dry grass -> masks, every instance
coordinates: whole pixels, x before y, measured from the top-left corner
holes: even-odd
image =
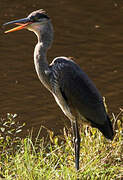
[[[81,141],[80,164],[80,169],[77,173],[74,167],[74,153],[73,146],[71,140],[72,138],[70,133],[64,129],[63,141],[59,145],[59,137],[54,137],[53,133],[49,133],[51,141],[44,147],[44,139],[39,139],[38,136],[33,144],[32,139],[28,137],[24,139],[17,138],[17,134],[23,126],[15,125],[14,115],[9,115],[7,120],[2,120],[0,126],[0,154],[1,152],[0,161],[0,175],[1,179],[11,180],[15,179],[20,180],[73,180],[77,179],[88,180],[114,180],[123,179],[123,110],[116,116],[113,115],[116,134],[114,139],[112,142],[105,139],[100,132],[96,129],[85,126],[81,127]],[[6,132],[6,136],[5,133],[6,127],[8,128],[9,133]],[[15,136],[10,136],[13,134]]]

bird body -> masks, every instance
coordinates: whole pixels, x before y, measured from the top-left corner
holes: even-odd
[[[47,51],[51,46],[53,38],[53,29],[50,18],[46,15],[44,11],[38,10],[33,12],[26,18],[6,23],[5,26],[12,23],[19,24],[20,26],[6,32],[10,32],[24,28],[34,32],[37,35],[38,41],[34,51],[34,62],[36,71],[39,78],[42,83],[53,95],[57,103],[60,107],[64,113],[70,120],[72,125],[73,133],[75,138],[74,142],[75,146],[75,164],[77,171],[79,168],[79,161],[80,141],[80,137],[78,127],[78,122],[90,124],[91,126],[99,129],[103,134],[107,138],[113,140],[113,131],[111,123],[109,118],[107,114],[103,103],[103,99],[93,82],[89,78],[85,72],[71,59],[63,56],[55,58],[49,66],[47,59]]]
[[[84,122],[93,126],[94,127],[100,128],[105,125],[109,125],[106,123],[108,122],[111,129],[111,127],[110,122],[103,103],[103,99],[94,84],[89,78],[87,75],[75,62],[68,58],[64,57],[57,57],[53,62],[49,67],[50,67],[51,71],[53,74],[53,81],[52,85],[55,93],[54,94],[56,101],[61,108],[62,110],[69,119],[73,121],[77,120],[80,124]],[[104,136],[105,136],[110,139],[112,138],[112,131],[107,131],[107,126],[105,126],[105,131]],[[101,129],[99,130],[103,133]]]

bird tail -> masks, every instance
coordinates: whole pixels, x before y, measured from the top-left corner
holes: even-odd
[[[107,139],[113,140],[114,136],[114,134],[112,124],[107,114],[107,122],[106,120],[105,124],[101,125],[93,123],[92,122],[92,127],[94,127],[98,128]]]
[[[114,134],[112,124],[108,116],[107,115],[107,120],[104,125],[98,125],[98,127],[97,127],[107,139],[113,140],[114,136]]]

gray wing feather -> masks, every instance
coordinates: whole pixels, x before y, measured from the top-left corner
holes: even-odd
[[[62,58],[57,58],[53,63],[52,65],[52,69],[54,73],[55,81],[58,84],[64,99],[65,99],[68,105],[71,104],[71,105],[75,110],[76,108],[78,112],[87,119],[91,121],[91,123],[102,124],[104,124],[107,118],[106,112],[104,107],[103,100],[100,94],[97,89],[93,83],[88,77],[81,69],[77,64],[70,60],[69,60]]]

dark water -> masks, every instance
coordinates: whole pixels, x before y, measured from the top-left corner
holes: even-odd
[[[2,24],[10,20],[21,18],[26,16],[34,10],[42,8],[46,10],[51,18],[54,26],[55,36],[54,43],[48,54],[49,63],[57,56],[70,56],[75,58],[77,62],[95,83],[102,95],[106,97],[106,101],[108,105],[110,114],[113,112],[118,113],[123,104],[123,1],[119,0],[110,0],[106,1],[90,0],[83,1],[79,0],[62,0],[32,1],[27,0],[23,1],[15,0],[11,1],[5,0],[0,2],[0,22]],[[33,50],[37,40],[34,34],[25,30],[18,32],[11,33],[6,35],[3,33],[5,29],[1,29],[0,34],[0,108],[1,116],[4,116],[7,112],[16,113],[18,114],[18,120],[26,123],[25,134],[27,129],[34,128],[34,132],[39,130],[39,126],[43,125],[53,130],[58,134],[63,127],[65,122],[69,122],[65,117],[58,106],[56,104],[52,96],[42,85],[38,79],[34,68],[33,59]]]

